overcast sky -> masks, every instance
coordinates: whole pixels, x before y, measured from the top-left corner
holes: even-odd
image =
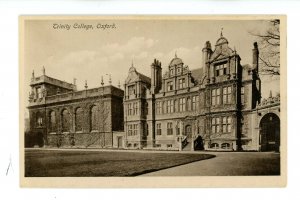
[[[235,47],[242,60],[242,64],[251,64],[253,43],[257,39],[249,34],[249,31],[264,31],[266,28],[266,21],[230,21],[200,20],[101,20],[27,20],[25,24],[25,52],[24,56],[25,62],[25,95],[28,95],[30,89],[29,84],[32,71],[35,70],[35,76],[40,76],[42,73],[42,67],[45,66],[46,70],[46,75],[69,82],[73,82],[73,78],[77,78],[77,86],[79,90],[84,88],[84,82],[87,80],[89,88],[100,87],[101,75],[107,85],[108,79],[107,74],[111,74],[113,85],[117,85],[119,80],[123,85],[132,62],[138,71],[150,77],[150,66],[155,57],[162,62],[163,71],[167,70],[168,65],[177,51],[177,56],[183,59],[184,64],[188,65],[190,69],[201,68],[202,53],[202,49],[206,41],[210,41],[213,48],[217,40],[220,36],[221,29],[223,28],[223,36],[227,38],[232,49]],[[278,80],[274,82],[275,77],[264,77],[262,87],[264,97],[268,95],[271,86],[275,95],[279,90],[279,84]],[[72,28],[75,23],[88,25],[92,25],[93,29],[78,29]],[[97,29],[97,24],[115,24],[115,28]],[[67,24],[71,26],[69,30],[65,28],[54,28],[54,23],[61,27]]]

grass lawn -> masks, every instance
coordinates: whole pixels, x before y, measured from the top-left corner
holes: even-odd
[[[214,157],[214,155],[204,154],[159,153],[149,153],[109,151],[70,151],[66,150],[62,151],[42,150],[25,150],[25,177],[82,177],[105,176],[134,176],[163,169],[181,165]]]

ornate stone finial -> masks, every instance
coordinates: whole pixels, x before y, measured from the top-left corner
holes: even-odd
[[[119,79],[118,86],[120,89],[121,87],[120,80]]]
[[[84,86],[86,90],[88,88],[87,81],[86,79],[85,81],[85,86]]]
[[[110,86],[112,82],[111,78],[111,74],[105,74],[109,76],[109,84]]]
[[[42,91],[43,97],[46,97],[47,95],[47,90],[44,88]]]
[[[103,86],[104,85],[103,76],[101,76],[101,86]]]
[[[34,69],[32,73],[31,81],[34,81],[35,78]]]
[[[42,72],[43,70],[43,75],[45,75],[45,67],[43,66]]]
[[[73,79],[73,85],[76,85],[76,80],[78,79],[74,78]]]
[[[111,85],[112,84],[111,75],[110,73],[109,75],[109,84]]]
[[[132,58],[131,68],[132,67],[134,67],[133,60]]]
[[[223,37],[223,32],[222,34],[223,30],[223,28],[222,26],[220,36]]]
[[[269,97],[270,98],[272,98],[272,90],[270,90]]]
[[[177,51],[175,51],[175,58],[177,58]]]
[[[29,92],[28,100],[30,103],[33,99],[33,93],[31,93]]]

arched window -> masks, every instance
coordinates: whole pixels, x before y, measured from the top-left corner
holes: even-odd
[[[68,110],[64,109],[62,112],[62,118],[61,116],[62,120],[62,132],[69,132],[70,130],[70,116]]]
[[[50,132],[56,132],[57,128],[56,130],[56,115],[54,111],[51,111],[50,113],[50,117],[49,115],[50,119],[49,120],[50,124],[49,129],[50,127]]]
[[[229,149],[230,148],[230,144],[228,143],[222,143],[221,148],[224,149]]]
[[[214,149],[218,149],[219,148],[219,144],[217,143],[212,143],[210,147],[210,148]]]
[[[83,129],[83,109],[81,108],[77,108],[75,112],[75,131],[82,131]]]
[[[39,111],[36,115],[36,127],[43,127],[43,117],[41,113]]]
[[[98,124],[99,123],[98,116],[98,107],[96,106],[92,106],[90,110],[90,123],[91,131],[93,130],[97,130],[99,129]]]

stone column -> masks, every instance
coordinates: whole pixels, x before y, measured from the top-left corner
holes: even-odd
[[[136,85],[137,89],[136,94],[137,92],[137,97],[140,97],[141,92],[140,89],[140,82],[137,82]]]
[[[192,133],[191,144],[191,151],[194,151],[194,135]]]
[[[193,127],[191,135],[191,151],[194,151],[194,147],[195,133],[196,129],[195,131],[196,127],[195,123],[193,123],[192,126]]]
[[[71,123],[71,132],[75,133],[76,131],[76,126],[75,117],[76,113],[75,115],[75,111],[73,108],[70,113],[71,114],[70,118],[71,120],[70,125]]]
[[[182,136],[178,136],[179,142],[179,151],[182,151]]]
[[[180,121],[179,124],[179,137],[178,135],[179,139],[179,151],[182,151],[182,137],[183,139],[182,132],[183,124],[182,123],[184,122]]]
[[[143,136],[142,138],[143,134],[143,125],[141,121],[138,123],[138,128],[139,134],[138,132],[139,136],[139,148],[140,150],[142,146],[142,142]]]

